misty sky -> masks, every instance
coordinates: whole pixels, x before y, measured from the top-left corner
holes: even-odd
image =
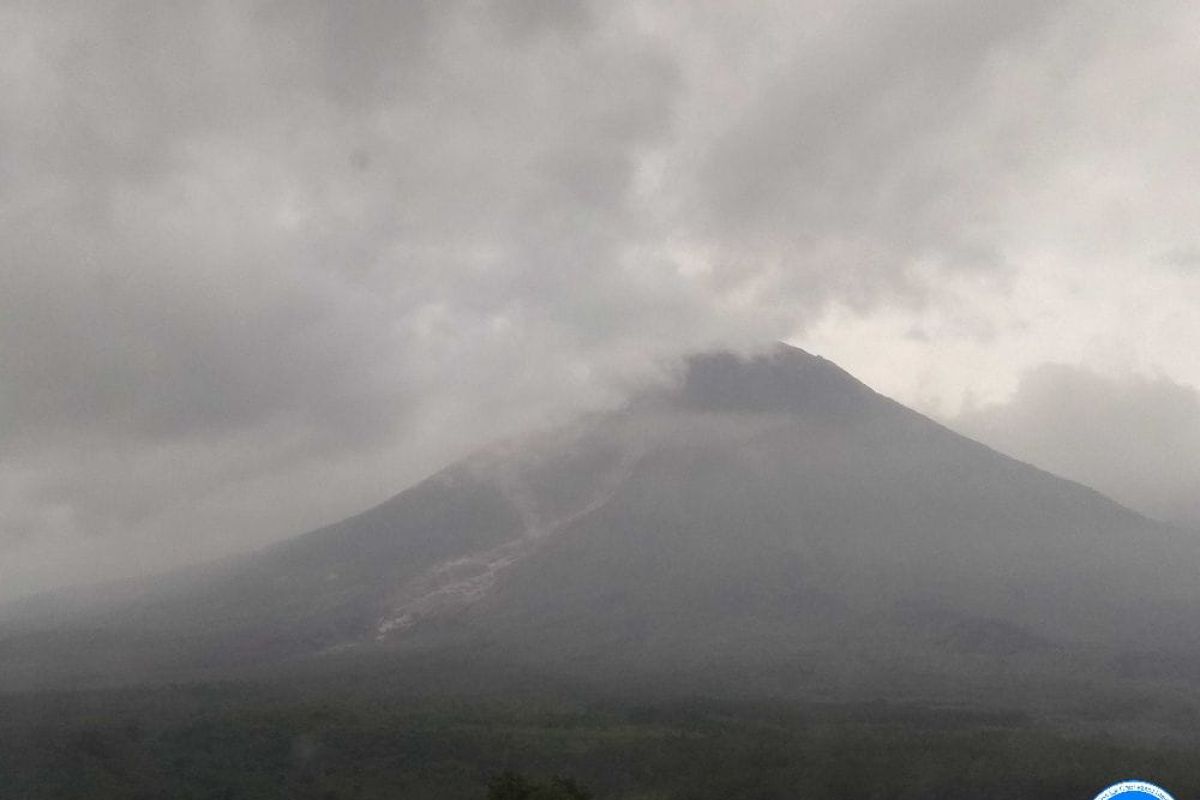
[[[1013,455],[1093,485],[1150,514],[1200,526],[1200,106],[1200,5],[1187,2],[589,2],[509,0],[223,2],[0,0],[0,596],[220,555],[332,521],[382,499],[489,439],[614,403],[680,353],[787,340],[835,360],[875,388]]]

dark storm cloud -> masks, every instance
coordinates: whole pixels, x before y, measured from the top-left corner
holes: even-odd
[[[558,297],[619,301],[587,286],[629,234],[623,195],[638,141],[662,131],[669,105],[669,68],[636,47],[540,57],[511,48],[448,4],[373,4],[149,5],[96,6],[89,15],[51,7],[62,19],[28,19],[33,78],[46,80],[53,96],[29,99],[33,114],[10,113],[16,181],[8,192],[11,271],[5,275],[6,430],[30,436],[79,428],[155,438],[250,427],[281,414],[298,414],[320,427],[384,430],[404,406],[412,351],[428,321],[445,325],[430,337],[478,336],[478,329],[529,309],[538,315]],[[526,40],[540,31],[525,3],[495,9]],[[540,72],[558,61],[577,63],[552,80]],[[578,34],[579,25],[566,18],[545,26]],[[446,39],[440,48],[429,41],[440,30]]]
[[[1165,378],[1105,377],[1084,369],[1062,365],[1047,365],[1027,372],[1010,402],[967,411],[950,423],[958,430],[1015,457],[1090,486],[1152,517],[1200,528],[1200,392]]]
[[[7,4],[2,129],[4,271],[0,275],[0,439],[5,449],[3,533],[12,586],[22,584],[23,560],[47,579],[45,542],[114,538],[113,548],[176,548],[174,537],[219,536],[199,530],[168,531],[167,522],[238,485],[291,474],[298,495],[320,482],[304,472],[339,472],[349,450],[367,471],[386,463],[394,478],[353,475],[324,497],[392,491],[455,452],[455,443],[475,441],[564,407],[605,402],[630,356],[640,370],[681,326],[711,339],[702,292],[677,292],[667,260],[642,271],[629,254],[650,232],[630,189],[640,156],[670,133],[673,96],[680,88],[669,53],[611,19],[605,31],[589,7],[514,1],[503,3],[191,3]],[[251,542],[321,520],[260,510],[240,521]]]
[[[485,439],[577,409],[608,405],[668,357],[715,344],[743,347],[792,334],[831,299],[866,309],[885,303],[920,303],[938,270],[1006,268],[1003,198],[1064,146],[1046,132],[1066,105],[1059,102],[1085,35],[1129,26],[1116,7],[1039,3],[772,4],[571,3],[540,1],[0,2],[0,389],[0,579],[12,592],[136,560],[142,567],[293,532],[382,497]]]

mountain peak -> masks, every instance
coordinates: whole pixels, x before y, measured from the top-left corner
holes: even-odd
[[[844,419],[858,416],[882,399],[866,386],[838,367],[825,359],[784,343],[777,343],[775,347],[760,354],[746,356],[727,351],[706,353],[693,356],[687,360],[683,377],[675,397],[680,405],[691,410],[759,413],[766,412],[815,414],[823,417]]]

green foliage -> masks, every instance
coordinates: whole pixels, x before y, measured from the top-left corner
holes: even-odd
[[[1103,787],[1131,775],[1156,781],[1178,797],[1200,795],[1199,735],[1137,740],[1122,738],[1122,725],[1106,726],[1102,733],[1046,725],[1018,714],[893,704],[817,705],[683,701],[650,706],[594,702],[385,698],[369,693],[359,700],[309,687],[297,692],[229,685],[50,695],[0,696],[0,797],[105,800],[170,797],[174,799],[427,800],[474,798],[501,800],[764,800],[801,797],[824,800],[844,798],[1026,800],[1092,796]],[[531,776],[570,775],[574,780]]]
[[[542,781],[532,780],[514,771],[506,770],[496,776],[489,782],[487,800],[591,800],[592,795],[571,779],[558,776]]]
[[[510,770],[506,770],[493,778],[489,783],[488,790],[488,800],[527,800],[534,788],[529,780],[520,774]]]

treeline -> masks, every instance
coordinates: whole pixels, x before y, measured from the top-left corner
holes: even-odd
[[[973,797],[982,800],[1092,797],[1104,786],[1131,775],[1155,781],[1179,797],[1200,795],[1200,762],[1194,742],[1154,746],[1123,741],[1120,736],[1085,737],[1049,730],[1021,718],[943,710],[796,709],[683,703],[664,708],[580,707],[526,704],[425,703],[335,704],[211,688],[125,695],[0,699],[0,797],[104,800],[108,798],[359,800],[584,800],[769,800],[773,798],[886,798],[893,800]]]

